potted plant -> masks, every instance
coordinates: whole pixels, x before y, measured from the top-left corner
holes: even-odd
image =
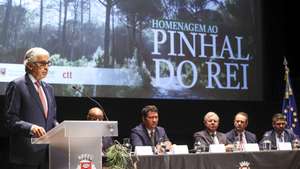
[[[134,169],[137,167],[135,167],[133,159],[130,153],[127,148],[122,145],[117,141],[115,140],[113,145],[107,150],[106,154],[107,160],[107,164],[109,168],[110,169]]]

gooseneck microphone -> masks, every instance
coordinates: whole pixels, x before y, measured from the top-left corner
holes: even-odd
[[[87,95],[83,92],[81,91],[79,87],[75,86],[72,86],[73,89],[89,99],[97,105],[103,112],[104,117],[108,122],[109,120],[104,109],[98,101]]]

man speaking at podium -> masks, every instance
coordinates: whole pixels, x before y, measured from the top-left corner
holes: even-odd
[[[42,80],[48,75],[48,69],[51,64],[49,60],[49,54],[45,49],[39,48],[31,48],[26,52],[24,60],[25,70],[25,75],[14,80],[9,83],[6,89],[5,106],[6,125],[10,133],[9,143],[10,145],[9,160],[12,169],[48,169],[48,149],[47,145],[39,145],[31,144],[31,138],[33,137],[37,138],[43,136],[48,131],[54,127],[56,123],[56,105],[53,88]]]

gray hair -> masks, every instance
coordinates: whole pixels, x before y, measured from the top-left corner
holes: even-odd
[[[204,117],[204,121],[208,121],[206,120],[212,116],[216,116],[218,121],[219,121],[219,116],[214,112],[208,112]]]
[[[39,47],[35,47],[30,49],[25,53],[24,62],[25,67],[28,63],[29,63],[35,60],[37,56],[44,55],[45,55],[49,57],[49,52],[46,50],[42,48]]]

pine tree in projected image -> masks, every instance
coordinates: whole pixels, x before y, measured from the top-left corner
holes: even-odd
[[[289,71],[288,64],[286,58],[284,58],[285,73],[285,78],[284,76],[285,84],[285,90],[283,100],[282,108],[282,112],[285,116],[287,121],[287,128],[289,128],[293,130],[296,135],[300,136],[300,127],[298,117],[297,108],[295,99],[290,81],[289,75]]]

